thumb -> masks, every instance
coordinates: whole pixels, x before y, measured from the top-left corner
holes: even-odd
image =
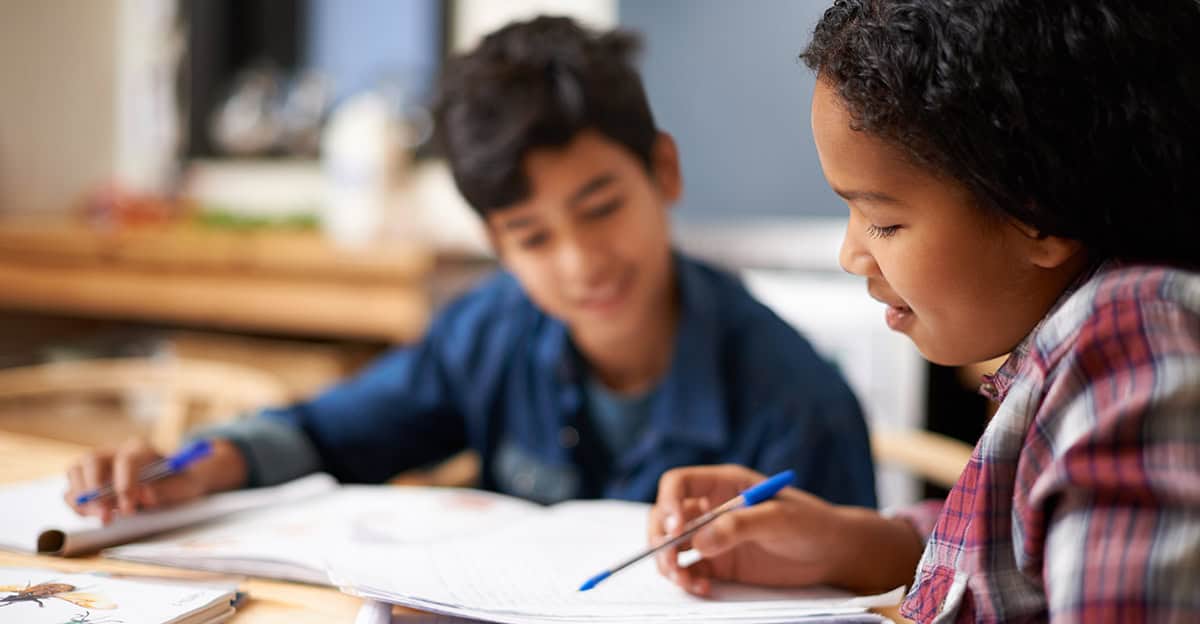
[[[771,540],[786,530],[787,522],[783,507],[776,501],[768,501],[752,507],[736,510],[726,513],[698,531],[692,537],[692,547],[706,559],[716,557],[744,544]]]

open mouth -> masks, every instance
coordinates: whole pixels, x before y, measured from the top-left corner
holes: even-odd
[[[626,274],[620,278],[614,280],[602,287],[593,290],[578,300],[579,305],[587,310],[599,312],[607,312],[617,309],[625,300],[630,289],[631,279],[630,275]]]

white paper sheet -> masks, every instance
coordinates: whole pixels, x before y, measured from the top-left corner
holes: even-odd
[[[489,532],[541,511],[541,506],[511,497],[474,490],[443,488],[351,485],[292,504],[233,515],[197,528],[184,529],[149,540],[105,550],[104,555],[123,559],[224,572],[231,572],[321,584],[329,583],[324,569],[327,556],[354,548],[416,544]]]
[[[485,535],[425,545],[394,546],[348,551],[330,561],[331,580],[352,593],[454,615],[503,622],[561,621],[701,621],[709,619],[750,622],[785,622],[812,615],[851,615],[871,607],[897,604],[901,596],[901,588],[887,594],[865,598],[829,588],[773,589],[727,584],[717,586],[714,599],[700,599],[678,589],[659,575],[648,559],[615,575],[587,593],[576,591],[585,579],[643,547],[648,506],[632,503],[590,501],[560,504],[522,522]]]
[[[117,518],[106,527],[95,517],[80,517],[66,503],[62,497],[68,486],[64,477],[55,477],[0,487],[0,547],[23,552],[69,556],[92,552],[101,548],[184,526],[189,526],[240,511],[298,501],[330,491],[337,487],[336,481],[324,474],[317,474],[279,486],[218,494],[173,508]]]

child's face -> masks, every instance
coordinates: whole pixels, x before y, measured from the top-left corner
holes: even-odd
[[[678,162],[672,140],[661,134],[656,146],[653,178],[627,149],[597,133],[584,130],[563,148],[534,150],[527,155],[524,165],[531,189],[527,199],[489,214],[486,223],[499,257],[541,309],[566,323],[578,337],[580,331],[601,341],[632,339],[650,327],[661,326],[648,321],[663,311],[670,294],[671,260],[668,209],[680,193]]]
[[[869,295],[888,305],[884,317],[889,327],[908,336],[927,359],[940,364],[955,365],[976,362],[1008,353],[1032,330],[1078,270],[1077,248],[1058,239],[1039,237],[1025,225],[986,212],[975,205],[969,192],[960,184],[912,164],[900,151],[872,135],[851,129],[850,118],[833,88],[819,80],[811,107],[814,136],[824,174],[831,187],[848,202],[850,218],[839,259],[844,270],[867,278]]]

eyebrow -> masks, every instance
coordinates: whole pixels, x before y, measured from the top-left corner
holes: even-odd
[[[535,217],[529,216],[525,216],[523,217],[517,217],[504,221],[501,226],[503,230],[510,231],[524,229],[534,225],[537,221]]]
[[[578,189],[568,198],[567,203],[569,206],[578,204],[584,200],[589,196],[601,190],[605,187],[611,184],[616,180],[616,176],[611,173],[604,173],[595,177],[584,184]]]
[[[833,191],[847,201],[861,200],[878,203],[895,204],[899,204],[903,203],[898,198],[882,193],[870,191],[845,190],[834,187]]]

